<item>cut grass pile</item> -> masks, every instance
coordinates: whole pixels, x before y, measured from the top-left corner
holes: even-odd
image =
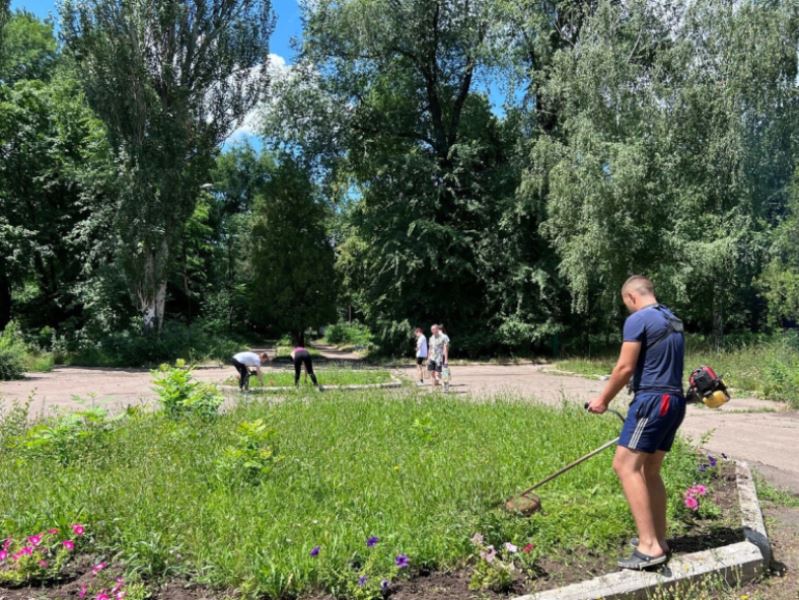
[[[789,402],[794,408],[799,408],[799,347],[795,337],[786,335],[767,341],[762,341],[719,350],[710,348],[703,344],[691,348],[689,337],[689,346],[686,358],[686,380],[691,371],[701,365],[709,365],[724,378],[726,384],[737,390],[755,394],[763,398]],[[589,377],[597,377],[609,374],[615,364],[617,355],[609,355],[593,358],[574,358],[558,361],[556,365],[558,369]]]
[[[218,416],[204,419],[170,419],[162,414],[133,413],[63,438],[39,429],[35,444],[25,432],[23,417],[5,418],[0,429],[0,535],[19,535],[76,522],[85,523],[98,553],[147,578],[184,576],[201,583],[279,599],[322,589],[348,597],[365,563],[375,578],[396,574],[396,557],[407,554],[411,566],[402,573],[460,565],[474,552],[469,537],[480,531],[489,543],[536,544],[536,551],[551,556],[584,548],[613,553],[634,528],[612,469],[609,451],[540,489],[545,511],[528,520],[510,515],[496,507],[503,499],[617,434],[620,425],[614,418],[589,415],[575,408],[556,409],[503,400],[479,403],[408,393],[402,396],[372,391],[318,394],[279,403],[247,403]],[[683,516],[682,493],[697,477],[697,454],[680,442],[665,463],[672,513]],[[254,436],[258,419],[275,431],[268,440],[278,459],[262,470],[253,470],[250,462],[236,462],[250,450],[241,443],[242,423]],[[380,539],[372,549],[365,545],[370,535]]]
[[[378,369],[323,369],[315,368],[314,371],[320,384],[324,386],[337,385],[359,385],[388,383],[392,381],[390,371]],[[285,387],[294,385],[294,370],[274,369],[267,368],[263,370],[264,387]],[[251,390],[261,387],[260,381],[253,375],[250,379]],[[238,385],[238,377],[232,377],[225,382],[230,385]],[[300,380],[302,386],[305,382],[305,374],[303,369]]]

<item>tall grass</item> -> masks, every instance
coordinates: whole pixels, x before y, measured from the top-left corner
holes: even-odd
[[[387,383],[391,381],[391,375],[389,371],[380,369],[314,369],[320,385],[358,385]],[[263,369],[263,386],[272,387],[294,386],[294,370]],[[262,386],[257,377],[253,376],[250,380],[250,388],[255,389]],[[225,382],[231,385],[238,385],[238,377],[232,377]],[[300,382],[305,383],[305,375],[303,370]]]
[[[381,542],[372,550],[375,569],[389,574],[396,554],[409,555],[412,570],[458,565],[473,551],[468,538],[479,530],[491,544],[534,542],[542,553],[566,553],[579,547],[608,552],[634,530],[626,505],[610,467],[611,452],[600,456],[540,490],[546,512],[531,519],[520,519],[497,508],[504,498],[619,433],[617,421],[569,408],[561,410],[503,400],[484,404],[409,394],[362,393],[351,395],[333,392],[276,404],[247,404],[212,419],[170,419],[162,414],[134,414],[71,440],[66,457],[59,446],[25,444],[19,418],[6,420],[0,428],[0,533],[17,535],[75,522],[89,525],[96,549],[148,577],[182,574],[200,582],[278,598],[322,588],[337,593],[347,588],[365,557],[367,536],[378,536]],[[229,463],[223,469],[219,458],[230,454],[243,423],[259,420],[275,431],[269,438],[278,459],[260,484],[231,476]],[[666,462],[665,474],[674,512],[679,506],[683,489],[694,481],[697,459],[688,447],[679,443]],[[309,556],[314,545],[321,547],[318,557]]]
[[[738,392],[752,393],[763,398],[789,402],[793,406],[799,408],[799,341],[795,334],[783,334],[772,338],[731,344],[722,348],[716,348],[703,341],[692,342],[690,335],[685,364],[686,380],[691,371],[701,365],[710,365],[732,387]],[[558,361],[557,367],[562,370],[590,377],[608,375],[615,364],[616,355],[610,354],[605,356],[590,359],[577,357]]]

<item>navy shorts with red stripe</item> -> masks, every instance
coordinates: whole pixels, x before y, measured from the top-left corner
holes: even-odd
[[[682,394],[653,392],[638,392],[631,403],[628,412],[620,437],[618,445],[633,450],[649,453],[660,451],[668,452],[672,447],[677,431],[685,416],[686,404]]]

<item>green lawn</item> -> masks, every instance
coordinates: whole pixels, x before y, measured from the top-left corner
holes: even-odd
[[[360,567],[375,577],[392,577],[395,556],[406,554],[411,568],[402,573],[461,564],[474,552],[468,539],[479,531],[492,543],[536,544],[538,553],[553,555],[580,547],[614,552],[634,528],[610,465],[610,451],[540,490],[546,512],[531,519],[517,518],[496,508],[505,497],[619,433],[619,423],[611,417],[592,416],[573,408],[556,409],[503,400],[476,403],[409,392],[402,396],[377,391],[343,393],[333,391],[323,395],[303,395],[279,404],[248,403],[211,419],[171,420],[160,414],[138,413],[70,439],[70,443],[20,444],[22,420],[6,419],[0,429],[0,536],[26,534],[79,521],[88,525],[95,550],[147,578],[182,575],[198,582],[276,598],[323,588],[350,598]],[[229,470],[241,423],[261,419],[276,431],[270,444],[280,458],[261,480],[248,479],[252,463],[242,463],[241,472]],[[673,512],[680,510],[682,491],[697,478],[697,457],[688,447],[679,443],[665,465]],[[364,543],[369,536],[378,536],[380,542],[369,551]],[[318,545],[318,557],[309,554]]]
[[[389,371],[377,369],[337,369],[315,368],[314,371],[321,385],[355,385],[389,383],[392,379]],[[272,387],[294,386],[294,370],[267,368],[263,372],[264,386]],[[258,378],[254,376],[250,380],[250,389],[256,389],[261,386]],[[232,377],[226,382],[231,385],[237,385],[238,377]],[[302,386],[305,382],[305,375],[303,370],[300,381]],[[310,384],[310,379],[306,382]]]

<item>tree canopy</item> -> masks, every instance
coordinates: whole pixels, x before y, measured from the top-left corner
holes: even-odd
[[[617,334],[623,314],[617,288],[628,275],[641,272],[654,279],[660,298],[684,318],[689,328],[720,340],[729,333],[794,327],[799,317],[799,255],[796,250],[799,148],[799,6],[792,2],[704,0],[654,3],[643,0],[319,0],[303,3],[303,30],[292,65],[270,70],[268,52],[275,19],[269,2],[261,0],[170,1],[66,0],[61,11],[61,46],[54,40],[53,24],[0,4],[0,250],[0,326],[15,318],[29,331],[50,327],[72,348],[120,330],[133,338],[167,320],[216,331],[302,336],[306,329],[341,319],[357,319],[371,327],[384,351],[403,351],[409,326],[443,322],[461,354],[584,350]],[[222,144],[237,124],[257,112],[261,129],[255,146]]]

